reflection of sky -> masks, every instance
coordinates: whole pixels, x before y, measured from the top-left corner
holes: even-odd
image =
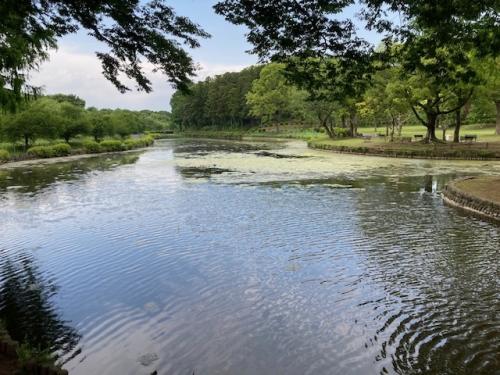
[[[427,312],[439,316],[443,305],[430,302],[435,282],[442,286],[440,301],[450,296],[449,304],[468,324],[471,313],[452,292],[459,281],[448,275],[467,271],[469,280],[466,291],[478,284],[488,292],[488,283],[473,283],[491,274],[493,258],[488,259],[498,244],[499,230],[480,221],[461,217],[443,206],[439,194],[420,191],[428,173],[440,181],[440,174],[500,173],[500,162],[445,162],[359,157],[309,150],[300,142],[291,142],[269,151],[283,155],[310,156],[306,158],[276,158],[256,156],[257,151],[245,146],[245,152],[222,152],[224,142],[209,142],[203,150],[218,149],[202,158],[190,157],[185,144],[174,152],[170,146],[184,141],[159,141],[167,146],[147,150],[136,163],[86,174],[75,180],[53,183],[35,195],[18,193],[0,202],[0,212],[14,199],[25,204],[8,208],[9,223],[0,230],[0,247],[13,252],[21,249],[35,252],[42,271],[50,271],[60,289],[54,301],[83,337],[80,344],[84,351],[66,366],[72,374],[107,373],[134,374],[159,369],[159,373],[284,373],[289,374],[318,373],[364,374],[390,365],[390,358],[374,361],[385,341],[405,323],[426,333]],[[183,176],[182,165],[193,167],[224,166],[234,172],[201,179]],[[159,358],[150,368],[143,368],[137,361],[141,354],[156,353]],[[308,184],[258,184],[261,182],[308,179]],[[400,333],[397,342],[388,345],[387,351],[393,354],[405,337]],[[488,306],[488,298],[475,302],[476,306]],[[326,185],[313,179],[331,177]],[[483,274],[467,270],[482,266]],[[239,143],[231,142],[231,148],[236,151]],[[255,173],[246,173],[252,164]],[[454,236],[466,228],[462,237]]]

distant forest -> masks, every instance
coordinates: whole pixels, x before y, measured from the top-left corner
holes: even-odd
[[[189,94],[178,90],[171,99],[171,125],[179,130],[216,129],[247,129],[259,126],[278,126],[284,124],[320,129],[333,137],[338,133],[355,135],[358,127],[394,127],[398,131],[405,125],[421,124],[408,99],[408,87],[417,95],[426,88],[426,82],[415,77],[404,80],[396,66],[377,70],[355,95],[332,95],[311,97],[310,93],[288,82],[285,64],[270,63],[270,64],[249,67],[241,71],[222,74],[191,85]],[[498,60],[479,61],[486,84],[478,85],[460,112],[461,118],[460,124],[494,124],[498,115],[496,103],[496,88],[498,84]],[[439,115],[438,128],[453,128],[456,124],[456,113]],[[457,94],[450,92],[450,97]]]

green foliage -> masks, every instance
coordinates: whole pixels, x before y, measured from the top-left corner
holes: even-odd
[[[254,81],[250,90],[246,96],[248,105],[249,105],[251,114],[259,118],[264,122],[280,122],[293,117],[293,115],[299,113],[306,94],[300,91],[294,86],[289,84],[284,74],[285,66],[282,64],[268,64],[261,70],[259,78]]]
[[[57,38],[85,29],[88,34],[108,47],[108,51],[98,52],[97,56],[101,62],[104,76],[122,92],[130,89],[119,79],[121,73],[134,81],[139,89],[150,93],[152,84],[144,72],[140,60],[148,62],[154,69],[163,73],[174,86],[181,89],[186,89],[191,77],[195,75],[196,67],[189,55],[183,47],[194,48],[199,46],[198,38],[206,38],[210,36],[186,17],[177,16],[172,8],[163,1],[140,2],[135,0],[111,1],[94,1],[90,0],[72,1],[47,0],[42,2],[16,1],[9,0],[0,2],[0,12],[2,19],[0,27],[0,108],[15,108],[15,103],[20,101],[25,94],[36,92],[27,81],[27,72],[37,68],[39,64],[48,58],[48,51],[57,47]]]
[[[61,103],[68,103],[81,108],[85,108],[85,104],[86,104],[85,100],[84,100],[77,96],[72,94],[55,94],[53,95],[46,96],[46,97],[56,101],[56,102]]]
[[[178,90],[171,99],[172,117],[172,122],[175,127],[181,130],[190,129],[199,129],[208,127],[215,128],[247,128],[257,123],[256,118],[251,115],[247,104],[246,97],[254,80],[259,77],[261,67],[254,66],[235,73],[226,73],[192,85],[188,95]]]
[[[335,127],[334,129],[333,127],[333,132],[336,138],[344,138],[349,136],[349,130],[345,128]]]
[[[34,156],[38,158],[47,158],[65,156],[69,155],[71,152],[71,147],[67,144],[62,143],[49,146],[35,146],[28,149],[28,154]]]
[[[35,363],[35,364],[51,366],[54,365],[55,359],[52,355],[49,349],[42,349],[38,347],[34,347],[25,342],[18,346],[17,354],[21,367],[29,363]]]
[[[6,150],[0,149],[0,161],[2,161],[4,162],[9,160],[10,158],[10,153]]]
[[[39,137],[52,138],[56,136],[57,132],[57,119],[54,113],[54,102],[47,99],[41,99],[27,104],[22,111],[15,115],[9,115],[4,119],[2,127],[5,138],[13,142],[20,140],[24,141],[25,147],[26,148]]]
[[[126,145],[121,141],[115,140],[105,140],[100,143],[101,150],[104,152],[110,152],[123,151],[127,149]]]
[[[143,137],[134,139],[128,139],[124,141],[124,143],[127,149],[134,149],[138,148],[147,147],[153,144],[155,139],[151,136],[147,136]]]
[[[83,147],[86,153],[98,153],[102,151],[101,147],[99,143],[94,141],[87,141],[83,143]]]

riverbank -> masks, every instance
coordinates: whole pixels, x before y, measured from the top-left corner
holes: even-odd
[[[500,160],[500,142],[450,143],[442,143],[427,144],[420,142],[387,142],[382,138],[376,139],[366,138],[350,138],[336,140],[332,139],[312,140],[308,142],[308,147],[315,149],[326,150],[336,152],[363,155],[381,156],[401,158],[438,159],[461,160]]]
[[[478,142],[445,143],[427,144],[415,140],[415,136],[423,137],[426,128],[414,126],[409,126],[403,131],[402,136],[405,142],[399,141],[389,142],[387,138],[377,133],[377,129],[367,128],[359,129],[365,137],[329,139],[324,133],[309,129],[291,129],[278,132],[265,132],[254,130],[227,130],[223,131],[211,130],[176,133],[173,137],[218,139],[227,140],[276,140],[297,139],[306,141],[310,148],[342,153],[401,158],[436,159],[461,160],[500,160],[500,136],[494,136],[495,131],[494,127],[471,126],[463,129],[462,135],[473,135],[478,137]]]
[[[446,203],[489,218],[500,221],[500,177],[471,177],[453,181],[448,184],[443,191],[443,197]]]
[[[70,149],[66,152],[62,153],[53,153],[47,148],[53,148],[56,146],[38,146],[36,152],[28,153],[24,154],[19,157],[5,160],[0,160],[0,170],[4,169],[21,167],[33,165],[37,165],[50,164],[94,157],[98,155],[102,155],[133,152],[137,152],[154,144],[154,139],[151,137],[144,137],[123,142],[119,141],[104,141],[100,143],[93,142],[92,144],[88,143],[82,148],[76,149]]]
[[[53,359],[49,356],[45,354],[39,358],[38,358],[36,353],[25,345],[21,345],[16,341],[13,340],[3,326],[2,322],[0,320],[0,375],[24,374],[25,375],[36,375],[40,374],[47,375],[68,375],[68,371],[56,366]]]

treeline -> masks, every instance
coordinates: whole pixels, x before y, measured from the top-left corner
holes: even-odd
[[[238,72],[230,72],[214,77],[210,77],[203,81],[190,85],[190,95],[177,91],[171,99],[171,110],[172,122],[178,129],[197,129],[205,127],[220,128],[246,128],[258,124],[258,119],[250,113],[250,109],[246,97],[254,82],[259,76],[262,66],[253,66]]]
[[[100,142],[106,137],[118,137],[125,138],[132,134],[161,131],[170,126],[170,114],[164,111],[158,112],[146,110],[140,111],[134,111],[119,109],[114,110],[108,109],[85,108],[85,101],[77,96],[60,94],[56,95],[46,96],[27,102],[15,113],[4,113],[0,115],[0,140],[13,143],[22,142],[26,151],[38,139],[46,139],[50,140],[61,139],[68,143],[74,138],[80,136],[91,136],[96,142]]]
[[[402,126],[421,124],[425,114],[419,106],[436,89],[433,80],[419,75],[403,76],[398,61],[372,69],[372,74],[363,78],[363,82],[350,82],[348,74],[338,76],[330,87],[323,87],[319,90],[301,88],[287,80],[287,65],[276,63],[251,67],[237,73],[227,73],[192,85],[190,94],[176,92],[171,100],[172,124],[180,129],[213,129],[246,128],[258,125],[278,127],[283,124],[294,124],[323,131],[331,137],[357,136],[359,127],[379,127],[392,139],[401,134]],[[500,59],[485,59],[474,62],[479,76],[475,85],[449,87],[440,90],[438,97],[441,102],[441,108],[449,108],[457,103],[457,110],[440,113],[436,120],[436,127],[441,130],[444,139],[448,128],[455,128],[455,139],[459,138],[460,125],[472,123],[492,124],[500,118],[498,102]],[[464,101],[464,105],[458,105],[459,101]]]

